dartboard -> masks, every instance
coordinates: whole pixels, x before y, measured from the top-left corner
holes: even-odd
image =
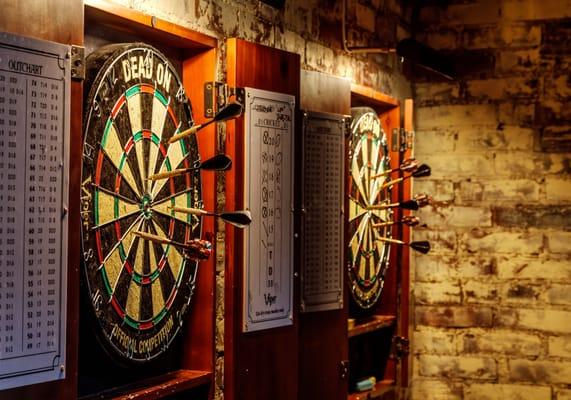
[[[377,239],[381,237],[390,237],[391,233],[390,226],[382,223],[392,221],[392,212],[389,208],[381,210],[373,210],[368,207],[390,201],[390,187],[382,189],[382,185],[389,177],[382,174],[389,169],[389,156],[386,138],[376,112],[369,108],[353,108],[350,143],[349,216],[348,239],[348,272],[350,291],[355,302],[360,308],[367,309],[373,306],[380,296],[383,286],[383,277],[389,261],[389,244]]]
[[[189,168],[200,162],[195,135],[168,145],[168,139],[193,125],[191,109],[179,76],[167,58],[153,47],[140,43],[106,46],[87,57],[86,103],[85,107],[81,202],[84,290],[89,298],[98,333],[105,350],[122,360],[141,362],[156,358],[167,349],[180,329],[193,292],[198,262],[185,258],[181,250],[173,245],[147,240],[135,235],[136,230],[184,243],[201,235],[200,217],[176,213],[171,207],[202,207],[200,173],[195,170],[180,176],[155,181],[147,179],[154,174],[180,168]]]

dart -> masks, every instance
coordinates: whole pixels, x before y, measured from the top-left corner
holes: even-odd
[[[403,177],[398,178],[385,183],[380,187],[381,190],[400,182],[401,182],[406,179],[408,179],[412,177],[417,178],[423,177],[427,177],[431,175],[431,168],[426,164],[422,164],[410,175]]]
[[[412,158],[405,160],[398,168],[390,169],[375,175],[371,176],[371,179],[373,179],[388,175],[393,172],[400,170],[402,172],[412,172],[417,171],[415,170],[419,168],[419,163],[416,159]]]
[[[212,247],[211,243],[205,240],[197,239],[193,239],[185,243],[178,242],[161,236],[139,231],[133,231],[133,234],[143,239],[152,241],[161,244],[166,244],[181,248],[184,250],[185,257],[193,259],[206,259],[210,256]]]
[[[408,210],[416,210],[429,204],[431,200],[431,197],[425,194],[418,194],[413,197],[413,199],[402,202],[394,203],[377,204],[368,206],[365,208],[368,210],[380,210],[397,207]]]
[[[151,181],[162,179],[183,175],[189,172],[199,169],[217,171],[224,171],[229,169],[232,164],[232,160],[224,154],[218,154],[211,158],[197,164],[196,166],[192,167],[163,172],[152,175],[147,178],[147,180],[153,180]]]
[[[430,250],[430,243],[427,241],[420,241],[412,242],[408,243],[400,240],[381,237],[376,240],[392,243],[409,246],[410,247],[414,250],[419,252],[423,254],[427,254]]]
[[[420,219],[418,217],[414,216],[405,216],[399,221],[391,221],[379,223],[375,223],[372,225],[375,229],[376,228],[393,225],[396,224],[403,224],[411,227],[416,226],[420,223]]]
[[[195,125],[184,131],[176,135],[173,135],[168,141],[169,145],[183,138],[197,133],[201,129],[207,126],[212,123],[217,122],[222,122],[239,116],[242,112],[243,108],[241,104],[237,103],[230,103],[221,109],[212,119],[207,122],[203,124],[199,124]]]
[[[206,211],[206,210],[195,208],[189,208],[173,206],[175,207],[168,207],[176,212],[188,214],[208,216],[212,216],[220,218],[226,222],[231,224],[241,229],[245,228],[252,222],[251,215],[250,211],[247,210],[230,212],[215,213]]]

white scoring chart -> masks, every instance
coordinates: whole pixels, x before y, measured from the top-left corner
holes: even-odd
[[[253,222],[245,232],[243,329],[244,333],[293,324],[293,159],[294,153],[293,144],[295,97],[283,94],[247,88],[245,92],[246,105],[245,118],[246,129],[245,152],[245,207],[251,211]]]
[[[302,254],[301,277],[301,312],[308,312],[343,308],[343,243],[344,155],[344,144],[347,116],[313,112],[305,112],[303,122],[303,155]]]
[[[21,37],[0,32],[0,390],[63,378],[65,374],[67,247],[68,156],[70,93],[70,46]]]

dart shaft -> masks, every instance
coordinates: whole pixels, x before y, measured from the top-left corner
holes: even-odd
[[[385,242],[398,244],[402,245],[407,244],[404,242],[396,239],[384,238],[386,237],[381,237],[376,239],[379,241],[381,241]]]
[[[401,182],[405,179],[411,176],[406,176],[408,177],[403,177],[395,179],[391,181],[387,182],[382,185],[380,189],[382,190],[395,184]]]
[[[398,207],[400,203],[392,203],[390,204],[380,204],[368,206],[365,208],[368,210],[381,210],[394,207]]]
[[[377,228],[384,227],[393,225],[398,222],[391,221],[390,222],[374,223],[371,225],[375,228]]]
[[[134,231],[133,234],[142,238],[145,239],[158,243],[165,244],[171,244],[172,242],[171,240],[163,237],[144,232],[138,231]]]
[[[191,170],[190,168],[186,169],[177,169],[170,171],[163,172],[152,175],[147,178],[149,180],[156,180],[168,178],[185,174]]]
[[[172,136],[168,141],[169,144],[171,144],[193,134],[195,134],[203,125],[199,124],[195,125],[190,128],[183,131],[178,134]]]
[[[202,215],[206,215],[210,214],[206,211],[201,209],[195,208],[191,208],[174,206],[173,207],[169,207],[170,209],[176,211],[174,212],[179,212],[187,214]]]

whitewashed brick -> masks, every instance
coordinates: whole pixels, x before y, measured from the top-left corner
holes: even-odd
[[[513,304],[528,305],[538,303],[540,296],[546,288],[540,284],[531,283],[527,281],[511,281],[503,286],[502,291],[502,295],[503,301],[507,304]]]
[[[551,360],[547,361],[509,360],[509,378],[515,381],[521,381],[545,384],[545,383],[568,384],[571,382],[571,362],[561,362]]]
[[[454,25],[467,25],[490,24],[497,22],[501,17],[500,3],[496,2],[485,1],[481,2],[465,4],[451,4],[446,7],[436,6],[422,8],[420,16],[421,20],[427,23]]]
[[[422,330],[415,331],[413,335],[413,345],[415,353],[446,354],[455,354],[457,349],[454,332],[439,330],[420,329]]]
[[[500,128],[502,129],[483,127],[478,127],[462,129],[458,129],[454,131],[456,140],[455,147],[455,151],[478,151],[478,152],[490,150],[532,150],[535,132],[531,129],[510,125]]]
[[[468,81],[467,86],[467,91],[471,97],[497,100],[506,98],[523,97],[531,97],[537,94],[537,83],[533,84],[534,80],[533,79],[518,77],[511,78],[477,80]]]
[[[427,255],[418,255],[414,252],[411,256],[412,264],[415,269],[415,282],[439,282],[448,280],[456,275],[456,270],[457,258],[431,254]]]
[[[469,49],[476,49],[499,48],[503,50],[507,47],[509,48],[537,46],[541,44],[541,27],[532,25],[520,24],[501,24],[488,26],[484,27],[480,26],[476,28],[465,30],[462,39],[464,48]]]
[[[506,253],[529,254],[537,254],[541,252],[543,244],[543,235],[539,232],[523,232],[519,233],[513,232],[487,232],[475,229],[468,233],[463,234],[460,239],[460,247],[471,253]]]
[[[440,104],[444,102],[448,102],[455,99],[458,99],[460,95],[460,86],[458,82],[453,83],[419,83],[414,86],[415,94],[415,101],[421,102],[437,102]]]
[[[508,20],[533,20],[556,19],[571,17],[571,0],[530,0],[526,1],[516,0],[502,2],[502,15]]]
[[[434,201],[440,203],[445,202],[449,202],[453,201],[455,197],[455,193],[454,186],[453,182],[448,180],[438,180],[430,179],[422,178],[424,179],[419,179],[413,182],[414,192],[421,193],[426,193],[432,196]]]
[[[457,250],[457,236],[455,232],[449,231],[431,231],[427,230],[415,229],[413,232],[413,236],[414,240],[428,240],[431,244],[431,254],[440,254],[455,253]],[[422,257],[422,255],[418,255],[418,257]]]
[[[495,127],[498,121],[498,110],[496,106],[492,104],[480,104],[478,105],[454,105],[431,107],[419,107],[417,110],[417,129],[425,130],[433,128],[452,127],[456,126],[463,127],[471,127],[481,125],[487,125]]]
[[[557,259],[531,258],[509,257],[499,257],[497,269],[499,279],[544,279],[552,281],[562,281],[571,280],[571,261],[566,259],[561,260]]]
[[[433,154],[435,150],[444,152],[449,151],[453,151],[455,147],[455,137],[457,134],[457,130],[444,129],[415,131],[415,144],[416,148],[415,153],[416,158],[420,160],[426,155]]]
[[[571,179],[563,179],[554,177],[546,176],[546,195],[547,201],[556,202],[571,202]]]
[[[493,358],[479,357],[455,356],[445,356],[421,355],[419,358],[419,372],[421,376],[436,377],[459,378],[467,378],[475,380],[485,380],[497,378],[497,363]]]
[[[470,303],[481,303],[485,304],[494,303],[498,301],[499,295],[499,290],[496,284],[488,282],[484,282],[472,280],[468,280],[462,284],[462,291],[465,302]]]
[[[571,390],[563,389],[559,389],[556,391],[557,395],[556,399],[559,400],[571,400]]]
[[[551,253],[571,254],[571,232],[556,231],[554,232],[550,232],[546,235],[549,243],[549,249]]]
[[[556,310],[550,309],[539,309],[535,310],[527,309],[521,309],[517,311],[518,317],[517,326],[523,328],[553,333],[571,333],[571,311]]]
[[[507,201],[512,202],[517,201],[526,203],[539,201],[540,191],[540,186],[536,181],[527,179],[491,179],[479,180],[471,179],[460,182],[459,194],[464,201],[489,202]]]
[[[416,377],[411,381],[411,399],[449,400],[463,400],[462,391],[462,386],[448,380],[440,380],[424,379]]]
[[[417,214],[421,219],[422,223],[427,225],[429,228],[450,227],[492,227],[492,217],[490,208],[477,207],[457,206],[449,205],[451,206],[428,206],[418,211]]]
[[[547,303],[557,305],[571,305],[571,283],[567,284],[552,284],[547,290],[543,292],[543,296],[542,296]]]
[[[457,271],[458,269],[458,276],[465,278],[484,278],[488,279],[495,276],[497,273],[497,260],[498,256],[482,256],[476,257],[462,256],[458,262]]]
[[[306,43],[305,60],[306,64],[312,67],[326,72],[331,73],[334,67],[334,52],[328,47],[311,41],[307,41]]]
[[[465,400],[551,400],[551,388],[547,386],[515,385],[511,384],[496,384],[472,384],[466,389],[465,396]]]
[[[463,346],[461,350],[465,353],[487,353],[507,355],[526,356],[538,356],[542,351],[542,342],[540,336],[502,329],[484,330],[479,330],[474,330],[462,335],[461,342]]]
[[[448,179],[452,176],[457,177],[490,177],[495,175],[493,154],[487,153],[482,154],[476,153],[455,154],[447,153],[438,153],[434,152],[431,156],[427,154],[423,155],[423,161],[432,167],[432,179]]]
[[[541,59],[540,52],[540,46],[532,49],[519,50],[513,51],[503,50],[497,54],[496,65],[496,71],[502,73],[528,73],[538,68]]]
[[[458,282],[447,282],[425,283],[416,282],[413,288],[413,293],[415,304],[449,304],[460,303],[461,299],[460,294],[460,287]]]
[[[294,32],[289,30],[285,30],[281,35],[277,34],[277,41],[276,45],[283,50],[298,54],[303,57],[305,50],[305,45],[306,43],[304,38],[298,34]]]
[[[550,336],[548,343],[548,354],[553,357],[558,357],[571,358],[571,336]]]
[[[535,118],[535,106],[532,104],[524,104],[518,103],[511,101],[510,101],[500,104],[498,111],[498,120],[502,122],[507,125],[520,125],[525,124],[529,125],[533,123]]]

